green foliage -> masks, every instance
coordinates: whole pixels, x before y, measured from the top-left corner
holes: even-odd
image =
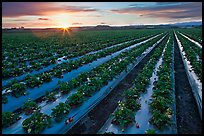
[[[24,129],[26,133],[31,134],[38,134],[43,131],[47,126],[48,128],[51,127],[52,121],[51,122],[51,118],[50,116],[39,112],[35,112],[31,117],[26,119],[22,122],[23,128]]]
[[[25,112],[26,114],[30,114],[37,110],[38,110],[41,108],[36,104],[37,103],[29,99],[30,100],[26,101],[22,107],[22,108]]]
[[[52,77],[50,73],[45,73],[47,72],[43,73],[39,76],[41,81],[44,82],[50,82],[52,79]]]
[[[12,94],[16,97],[20,97],[20,96],[25,94],[26,86],[24,84],[20,83],[16,83],[12,85],[10,89],[12,90]]]
[[[144,92],[147,85],[148,85],[150,77],[152,76],[152,73],[154,69],[158,59],[161,55],[165,45],[167,41],[167,38],[166,38],[159,44],[161,45],[157,48],[155,50],[149,61],[144,67],[141,71],[137,76],[134,83],[135,83],[134,87],[128,90],[126,90],[124,94],[126,99],[125,98],[124,102],[119,102],[119,108],[114,112],[113,117],[112,123],[119,125],[123,128],[126,127],[130,124],[135,121],[135,112],[139,109],[141,105],[140,105],[138,100],[139,96],[138,97],[139,93]],[[148,44],[153,44],[152,42],[153,40]],[[145,47],[145,46],[146,45],[142,46]]]
[[[116,134],[113,132],[106,132],[103,134]]]
[[[141,105],[138,100],[137,102],[135,99],[127,99],[125,102],[125,106],[129,109],[133,111],[136,111],[140,109]]]
[[[78,92],[74,94],[67,98],[66,104],[67,103],[71,106],[77,106],[81,104],[83,103],[81,102],[83,102],[85,98],[82,93]]]
[[[133,111],[129,109],[124,106],[124,103],[118,103],[122,105],[118,105],[120,106],[119,109],[117,109],[114,113],[114,117],[112,122],[116,124],[120,124],[118,125],[122,126],[122,128],[127,127],[129,124],[134,122],[134,113]]]
[[[2,127],[5,128],[3,127],[8,127],[12,124],[16,122],[19,118],[19,115],[16,114],[11,112],[2,112]]]
[[[37,86],[40,86],[43,82],[39,79],[40,78],[36,76],[32,76],[28,75],[27,77],[26,75],[26,85],[29,87],[33,88]]]
[[[51,101],[55,101],[56,99],[55,94],[56,96],[57,92],[50,92],[46,91],[45,94],[44,99],[48,101],[49,103]]]
[[[156,134],[156,130],[154,129],[149,129],[144,132],[147,134]]]
[[[68,114],[70,110],[70,106],[66,103],[59,103],[54,109],[53,107],[51,114],[53,118],[54,116],[54,119],[58,122],[59,122]]]
[[[60,85],[60,89],[59,89],[61,93],[66,94],[70,92],[71,88],[70,89],[70,84],[66,82],[62,82]]]
[[[151,102],[150,106],[152,113],[152,118],[150,119],[150,123],[154,125],[159,129],[164,129],[171,125],[173,112],[171,108],[173,101],[172,93],[174,93],[172,87],[172,80],[171,76],[172,72],[171,64],[173,60],[172,59],[172,53],[171,55],[172,49],[172,38],[167,46],[166,51],[163,58],[163,62],[161,66],[159,67],[159,71],[157,72],[158,76],[158,81],[153,85],[155,85],[153,95],[152,94],[153,99],[152,104]]]
[[[179,40],[180,41],[182,46],[187,58],[190,62],[190,63],[192,66],[192,68],[195,72],[201,82],[202,82],[202,49],[199,48],[196,44],[191,42],[181,35],[177,33],[177,36]],[[198,56],[199,60],[197,58]]]

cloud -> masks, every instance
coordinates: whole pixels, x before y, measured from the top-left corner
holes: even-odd
[[[81,7],[83,6],[79,7],[75,6],[66,6],[65,9],[66,7],[66,11],[71,12],[90,12],[97,11],[97,9],[95,9],[85,6]]]
[[[32,20],[24,19],[15,19],[13,20],[11,21],[30,21]]]
[[[102,17],[102,15],[92,15],[92,17]]]
[[[52,4],[41,2],[43,3],[27,2],[28,3],[24,2],[3,2],[2,5],[2,16],[5,17],[18,17],[22,16],[37,15],[42,15],[47,13],[47,11],[51,11],[55,10],[54,6]]]
[[[77,23],[72,23],[72,25],[82,25],[82,23],[81,23],[75,22]]]
[[[104,16],[100,15],[96,15],[92,14],[84,15],[78,14],[80,15],[75,15],[75,17],[87,17],[85,18],[90,17],[94,17],[99,18]]]
[[[46,21],[50,19],[46,18],[38,18],[38,20],[46,20]]]
[[[37,22],[33,21],[32,23],[23,22],[19,23],[13,22],[4,23],[3,22],[2,27],[17,27],[24,26],[26,28],[32,28],[35,27],[33,28],[47,27],[55,27],[55,24],[50,21],[46,22],[36,21]]]
[[[66,13],[73,12],[71,13],[86,12],[94,12],[99,10],[90,7],[84,6],[74,6],[62,5],[64,3],[46,2],[3,2],[2,5],[2,17],[16,17],[25,16],[29,16],[33,15],[34,16],[51,15],[55,15],[61,13]],[[60,3],[61,5],[59,5]]]
[[[166,18],[170,19],[183,18],[202,18],[202,4],[201,2],[183,3],[179,2],[178,4],[167,2],[169,3],[164,4],[158,3],[154,6],[144,7],[140,7],[132,5],[133,7],[126,8],[122,9],[118,9],[110,10],[115,13],[126,14],[133,14],[138,15],[142,17],[142,16],[158,18]]]
[[[162,6],[165,5],[163,6],[170,5],[177,5],[186,3],[188,2],[156,2],[156,5],[161,6]]]
[[[153,2],[148,2],[148,4],[145,2],[137,2],[135,3],[127,5],[130,7],[149,7],[152,3],[156,4]]]

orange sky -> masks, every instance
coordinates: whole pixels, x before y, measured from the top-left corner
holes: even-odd
[[[163,24],[180,22],[193,21],[202,21],[202,2],[2,2],[2,27],[18,27],[22,26],[32,28],[62,27],[79,26],[89,26],[101,24],[114,25],[128,25]]]

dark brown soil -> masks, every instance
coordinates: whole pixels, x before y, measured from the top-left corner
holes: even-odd
[[[93,109],[83,118],[71,129],[66,133],[69,134],[96,134],[116,108],[118,104],[117,104],[120,99],[121,101],[123,97],[122,95],[125,90],[129,88],[133,85],[133,81],[142,68],[143,68],[147,61],[149,61],[150,58],[153,52],[156,48],[155,48],[136,66],[135,66],[133,70],[116,86],[100,103]]]
[[[197,106],[196,101],[193,95],[190,84],[189,84],[181,56],[179,52],[179,49],[176,41],[174,41],[174,45],[175,49],[174,54],[175,52],[175,63],[174,67],[175,71],[175,82],[176,100],[177,124],[178,134],[201,134],[202,132],[202,122],[200,118],[199,112]]]

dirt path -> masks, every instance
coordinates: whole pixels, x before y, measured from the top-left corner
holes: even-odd
[[[66,133],[69,134],[96,134],[101,127],[102,127],[105,122],[109,117],[114,110],[115,110],[118,105],[119,104],[117,104],[120,99],[121,101],[123,97],[122,95],[124,91],[125,90],[129,88],[133,85],[132,82],[135,78],[139,72],[150,58],[155,48],[136,66],[115,88],[114,88],[107,97],[103,100],[92,110],[81,120],[71,129]]]
[[[179,49],[176,41],[174,37],[174,44],[175,48],[174,52],[175,56],[175,63],[174,67],[175,71],[175,88],[176,94],[177,120],[178,134],[201,134],[202,132],[202,122],[200,118],[199,113],[197,106],[196,101],[193,95],[190,84],[189,84],[181,56],[179,52]]]

